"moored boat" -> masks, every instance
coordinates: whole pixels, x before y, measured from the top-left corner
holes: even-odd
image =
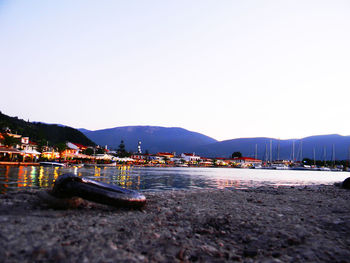
[[[83,163],[84,167],[115,167],[117,166],[116,162],[112,163],[104,164],[88,163],[84,163],[84,165]]]
[[[40,164],[39,162],[40,166],[52,166],[63,167],[67,165],[65,163],[53,162],[40,162]]]

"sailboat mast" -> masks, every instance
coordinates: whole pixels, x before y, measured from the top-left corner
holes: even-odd
[[[257,159],[257,144],[255,144],[255,159]]]
[[[315,146],[313,149],[313,155],[314,165],[316,165],[315,154]]]
[[[272,163],[272,140],[270,140],[270,163]]]
[[[295,155],[294,157],[295,153],[295,142],[293,139],[292,150],[292,162],[296,161],[295,160]]]

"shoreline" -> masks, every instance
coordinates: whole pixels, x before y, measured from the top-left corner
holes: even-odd
[[[124,164],[110,163],[106,164],[88,163],[76,163],[62,162],[62,164],[65,164],[65,167],[108,167],[121,169],[129,169],[134,167],[137,168],[198,168],[221,168],[242,169],[246,169],[269,170],[278,170],[283,171],[288,170],[311,171],[318,171],[341,172],[350,172],[350,169],[342,169],[334,168],[334,169],[327,167],[318,167],[314,168],[310,167],[309,168],[305,167],[291,167],[280,169],[277,167],[272,167],[274,166],[268,167],[259,168],[251,167],[242,167],[226,165],[190,165],[182,166],[171,164],[130,164],[126,163]],[[32,162],[4,161],[0,161],[0,166],[42,166],[39,164],[44,162]],[[56,163],[58,162],[52,161],[50,163]]]
[[[179,190],[173,191],[145,193],[148,204],[141,210],[119,209],[93,203],[85,202],[81,208],[65,210],[55,210],[42,203],[37,195],[38,190],[19,191],[0,196],[0,221],[3,226],[0,231],[0,262],[31,262],[35,261],[72,262],[240,262],[347,262],[350,256],[350,207],[349,203],[350,191],[332,186],[321,185],[309,187],[261,187],[243,190],[231,189]]]
[[[41,164],[38,162],[18,162],[4,161],[0,161],[0,165],[7,166],[38,166]]]

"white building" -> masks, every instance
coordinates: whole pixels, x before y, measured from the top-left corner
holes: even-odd
[[[200,156],[196,155],[194,154],[196,153],[182,153],[181,156],[181,158],[187,162],[193,162],[198,161],[200,160]]]

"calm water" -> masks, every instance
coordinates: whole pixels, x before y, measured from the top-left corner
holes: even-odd
[[[71,168],[57,167],[29,166],[30,167],[0,166],[0,193],[5,193],[9,191],[14,191],[25,188],[44,188],[51,187],[55,179],[60,175],[66,173],[71,173],[101,181],[114,184],[131,189],[136,189],[142,191],[158,191],[178,189],[221,188],[229,187],[240,188],[247,188],[261,186],[302,185],[332,184],[335,182],[340,182],[350,176],[350,173],[346,172],[308,171],[278,170],[243,169],[221,168],[134,168],[123,170],[111,167],[99,168],[95,167],[87,168],[69,167]]]

